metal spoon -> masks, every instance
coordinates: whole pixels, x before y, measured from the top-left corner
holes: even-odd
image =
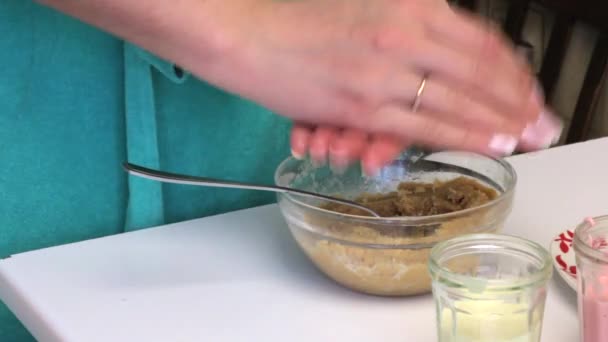
[[[505,192],[505,188],[489,177],[483,174],[467,168],[443,162],[425,159],[434,153],[430,150],[416,147],[411,147],[397,162],[402,164],[402,167],[412,173],[419,172],[450,172],[476,179],[482,182],[500,192]]]
[[[375,217],[382,217],[371,209],[355,202],[320,194],[297,189],[271,185],[264,185],[202,177],[191,176],[166,172],[147,168],[126,162],[122,165],[130,174],[141,177],[167,183],[183,184],[199,186],[230,188],[268,191],[280,193],[289,193],[316,198],[353,207],[364,211]]]

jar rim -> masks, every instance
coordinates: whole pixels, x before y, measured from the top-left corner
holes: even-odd
[[[464,288],[481,287],[494,291],[510,291],[526,287],[545,282],[552,276],[553,269],[549,252],[539,244],[530,240],[521,237],[505,234],[468,234],[438,243],[431,251],[428,264],[429,271],[433,280],[442,279],[450,283],[452,287]],[[465,247],[472,247],[478,246],[485,248],[501,248],[501,249],[521,252],[528,257],[532,258],[540,265],[537,271],[527,276],[516,279],[482,279],[478,277],[456,273],[441,265],[446,260],[441,260],[447,253]],[[475,253],[460,253],[458,256]]]
[[[601,215],[603,216],[592,217],[591,220],[586,219],[575,228],[573,245],[576,253],[583,256],[596,260],[598,262],[608,264],[608,254],[605,253],[593,248],[589,245],[588,240],[584,238],[584,234],[588,233],[591,230],[601,228],[607,228],[608,233],[608,215]]]

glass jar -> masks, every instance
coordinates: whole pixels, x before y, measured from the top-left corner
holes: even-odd
[[[576,228],[573,242],[576,258],[578,286],[578,303],[580,338],[582,342],[604,342],[608,340],[608,216],[603,216],[586,220]]]
[[[429,262],[429,268],[432,279],[432,289],[437,311],[438,342],[539,342],[541,334],[548,280],[552,274],[552,267],[549,253],[541,246],[525,239],[506,235],[490,234],[478,234],[458,237],[438,244],[432,249]]]

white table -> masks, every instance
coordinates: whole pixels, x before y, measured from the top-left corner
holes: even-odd
[[[40,341],[108,342],[263,341],[281,341],[416,342],[435,341],[435,315],[431,296],[391,299],[360,295],[341,288],[317,272],[295,245],[275,205],[263,207],[126,234],[15,255],[0,262],[0,296]],[[508,221],[506,232],[530,238],[547,247],[555,234],[578,223],[584,216],[608,213],[608,155],[608,138],[510,158],[519,175],[519,183],[513,212]],[[542,341],[569,342],[578,341],[575,293],[556,275],[550,284]]]

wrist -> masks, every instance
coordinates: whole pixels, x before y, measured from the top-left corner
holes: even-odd
[[[185,46],[184,51],[191,51],[188,61],[179,62],[193,74],[216,86],[245,97],[249,97],[257,64],[265,57],[259,54],[260,47],[259,31],[264,24],[267,8],[271,1],[267,0],[237,0],[233,1],[219,0],[207,0],[204,8],[214,18],[209,18],[205,27],[192,30],[191,35],[184,39]],[[197,20],[195,14],[192,20]]]
[[[142,48],[183,67],[199,77],[206,78],[217,73],[216,69],[236,55],[235,48],[240,45],[248,18],[245,14],[249,5],[262,0],[237,0],[233,1],[211,0],[182,0],[176,1],[154,0],[147,1],[127,0],[37,0],[41,4],[58,10],[140,46]]]
[[[163,9],[150,13],[151,17],[145,20],[143,29],[131,38],[127,39],[147,50],[184,68],[200,78],[207,79],[215,74],[220,67],[227,63],[232,56],[237,54],[234,50],[238,46],[239,34],[239,28],[229,7],[230,2],[221,3],[221,0],[184,0],[172,2],[161,0]],[[239,3],[244,0],[233,1]]]

